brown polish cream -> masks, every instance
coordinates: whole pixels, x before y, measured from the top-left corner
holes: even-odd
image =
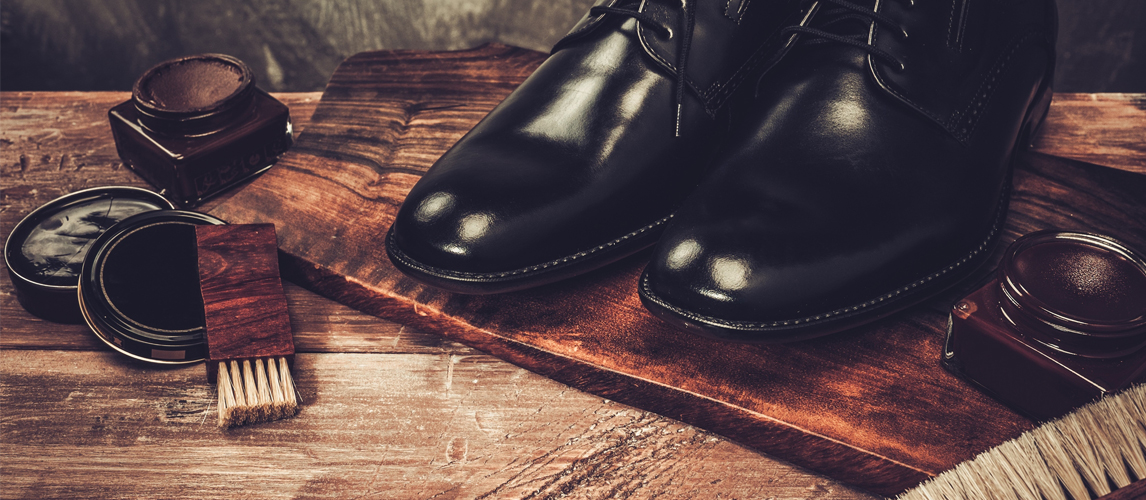
[[[1136,382],[1146,380],[1146,263],[1141,254],[1119,241],[1105,236],[1072,232],[1041,231],[1019,238],[1007,250],[993,281],[956,303],[952,309],[943,364],[1021,413],[1040,421],[1055,418],[1103,395],[1123,390]]]
[[[144,73],[133,86],[132,99],[112,108],[108,113],[119,156],[126,164],[177,204],[187,207],[193,206],[268,169],[293,142],[293,132],[287,107],[255,85],[255,78],[248,66],[237,59],[222,54],[202,54],[163,62]]]

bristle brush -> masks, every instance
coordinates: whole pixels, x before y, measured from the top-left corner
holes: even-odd
[[[277,237],[272,224],[196,226],[200,283],[204,306],[208,352],[207,363],[208,381],[217,383],[219,402],[219,427],[223,428],[275,420],[292,416],[298,412],[300,401],[290,371],[294,350],[285,294],[280,279],[277,256]]]
[[[1027,432],[945,472],[898,496],[898,500],[960,500],[965,499],[1070,500],[1146,498],[1146,384],[1139,384],[1119,393],[1108,396]]]

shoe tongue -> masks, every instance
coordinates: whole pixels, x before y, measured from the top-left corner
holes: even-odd
[[[828,2],[821,2],[820,10],[810,22],[810,27],[820,29],[830,33],[845,37],[866,41],[869,33],[872,20],[856,11]],[[856,0],[849,2],[867,10],[874,11],[876,0]]]

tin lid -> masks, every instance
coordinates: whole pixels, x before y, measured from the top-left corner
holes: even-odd
[[[1120,356],[1146,345],[1146,261],[1139,253],[1122,242],[1107,236],[1080,232],[1040,231],[1019,238],[1007,249],[999,269],[1000,285],[1003,299],[1000,304],[1008,318],[1044,333],[1048,336],[1046,343],[1057,350],[1094,357]]]
[[[122,221],[106,232],[96,241],[84,261],[78,287],[79,305],[84,319],[100,339],[114,349],[135,359],[162,364],[186,364],[201,360],[206,357],[205,326],[202,298],[200,294],[195,231],[196,225],[223,225],[223,221],[207,214],[180,210],[164,210],[139,214]]]
[[[4,259],[19,302],[28,311],[42,318],[57,322],[82,323],[76,298],[76,289],[84,258],[97,238],[119,221],[139,213],[174,208],[172,203],[157,193],[140,188],[114,186],[87,189],[71,193],[50,201],[33,211],[17,224],[5,242]]]

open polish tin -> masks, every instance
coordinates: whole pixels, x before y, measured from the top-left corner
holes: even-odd
[[[236,58],[221,54],[200,54],[162,62],[145,72],[133,86],[132,99],[110,108],[108,115],[117,150],[124,163],[180,206],[191,207],[267,170],[293,143],[293,134],[288,107],[256,86],[254,74],[248,66]]]
[[[33,211],[16,225],[6,241],[4,249],[5,262],[20,305],[34,315],[52,321],[67,323],[83,323],[76,299],[77,286],[84,258],[100,235],[122,220],[140,213],[174,208],[171,202],[152,191],[131,187],[100,187],[74,192],[51,201]]]
[[[78,286],[79,307],[84,319],[99,338],[112,348],[135,359],[159,364],[188,364],[206,358],[205,323],[198,275],[195,225],[225,225],[222,220],[203,213],[178,210],[163,210],[138,214],[121,221],[98,238],[84,260]]]

